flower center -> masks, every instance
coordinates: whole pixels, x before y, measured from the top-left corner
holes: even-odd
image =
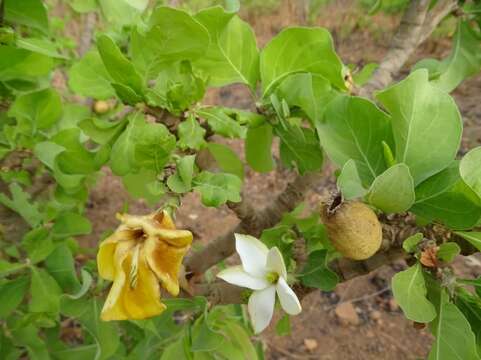
[[[266,279],[269,283],[273,284],[277,283],[277,282],[279,278],[279,274],[276,272],[270,272],[266,274]]]

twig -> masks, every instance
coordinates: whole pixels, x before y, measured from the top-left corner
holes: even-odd
[[[372,293],[358,297],[346,300],[345,300],[334,305],[323,307],[323,310],[329,310],[334,308],[342,304],[348,303],[352,303],[364,301],[384,293],[390,290],[390,286],[387,286],[387,287]]]

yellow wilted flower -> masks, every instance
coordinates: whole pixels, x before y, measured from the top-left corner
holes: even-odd
[[[182,260],[192,241],[192,232],[185,230],[177,230],[170,216],[164,211],[143,216],[138,216],[126,214],[116,214],[121,224],[113,234],[101,243],[97,257],[98,268],[100,276],[113,282],[108,296],[101,313],[102,320],[107,321],[112,320],[143,319],[160,314],[167,307],[161,302],[159,281],[166,290],[175,297],[179,292],[178,275]]]

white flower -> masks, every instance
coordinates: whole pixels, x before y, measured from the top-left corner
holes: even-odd
[[[255,333],[259,333],[265,329],[269,324],[272,318],[275,304],[275,294],[277,291],[281,306],[285,312],[291,315],[296,315],[300,313],[302,309],[299,301],[296,295],[286,282],[287,274],[286,267],[282,255],[277,247],[274,247],[269,250],[261,241],[249,235],[235,234],[236,242],[236,250],[241,259],[242,266],[237,266],[231,267],[220,272],[217,276],[229,283],[254,290],[248,301],[248,310],[254,329]]]

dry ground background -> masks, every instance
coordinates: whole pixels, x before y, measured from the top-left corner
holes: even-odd
[[[412,323],[404,318],[393,299],[389,287],[390,279],[404,264],[394,264],[367,276],[342,284],[332,293],[315,292],[303,299],[303,314],[291,319],[292,329],[291,335],[283,337],[276,336],[273,326],[261,336],[267,346],[267,359],[325,359],[340,360],[409,359],[426,358],[432,339],[427,330],[414,328]],[[381,14],[371,17],[362,11],[355,0],[332,1],[322,8],[314,24],[328,28],[333,35],[337,50],[345,63],[353,63],[361,67],[366,63],[379,61],[388,48],[392,34],[399,21],[399,16]],[[144,213],[151,210],[144,202],[132,200],[123,188],[119,179],[105,171],[92,191],[87,214],[93,225],[93,234],[80,240],[84,246],[96,247],[102,233],[117,226],[114,214],[128,203],[131,212]],[[209,209],[202,207],[197,196],[187,195],[178,214],[178,226],[189,229],[195,234],[195,241],[201,244],[230,229],[236,222],[236,218],[227,208]],[[465,126],[463,149],[474,147],[481,143],[481,75],[467,81],[455,91],[454,96],[464,117]],[[285,2],[269,12],[242,12],[241,16],[254,26],[260,47],[284,27],[295,24],[299,21]],[[277,179],[274,174],[260,175],[247,169],[246,186],[249,190],[248,197],[261,206],[271,200],[274,193],[282,191],[286,179]],[[449,27],[445,25],[444,30],[420,47],[405,69],[406,75],[410,66],[421,58],[445,56],[449,51]],[[233,86],[209,93],[205,102],[235,107],[248,108],[252,106],[249,98],[241,87]],[[474,258],[459,258],[455,265],[457,273],[467,276],[481,275],[481,262]],[[313,209],[328,189],[316,188],[309,191],[308,202]],[[236,141],[229,141],[231,145],[242,155],[242,144]],[[81,34],[82,28],[72,27],[72,31]],[[331,171],[325,171],[327,177]]]

